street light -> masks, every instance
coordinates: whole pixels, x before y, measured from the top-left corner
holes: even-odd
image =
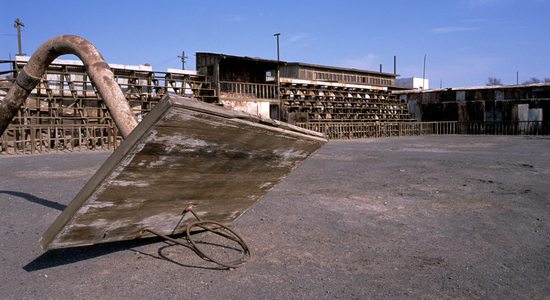
[[[277,47],[277,68],[276,72],[277,90],[277,97],[279,104],[278,120],[282,120],[282,103],[280,95],[280,82],[279,78],[280,74],[279,75],[280,56],[280,52],[279,43],[280,33],[275,33],[274,36],[276,37]]]
[[[277,45],[277,60],[279,63],[280,59],[280,54],[279,41],[280,33],[275,33],[274,36],[276,37]]]

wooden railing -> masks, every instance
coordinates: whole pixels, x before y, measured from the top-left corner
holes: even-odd
[[[518,122],[463,122],[449,121],[447,122],[362,122],[353,123],[335,122],[313,123],[297,123],[296,125],[306,129],[317,131],[326,134],[329,139],[350,139],[401,136],[430,135],[451,135],[455,134],[474,135],[550,135],[550,122],[546,121]]]
[[[277,99],[278,97],[276,84],[266,84],[252,83],[236,82],[220,81],[220,96],[224,96],[224,95],[232,97],[252,98],[265,99]]]
[[[115,126],[101,124],[87,125],[82,124],[68,125],[15,125],[11,124],[0,138],[0,154],[31,154],[53,152],[75,151],[98,150],[113,150],[120,144],[121,139]]]

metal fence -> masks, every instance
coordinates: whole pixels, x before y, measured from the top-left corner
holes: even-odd
[[[113,150],[120,144],[121,138],[118,134],[116,126],[99,124],[94,125],[15,125],[11,124],[0,138],[0,154],[32,154],[53,152],[76,151],[99,150]]]
[[[361,122],[354,123],[342,122],[319,122],[299,123],[295,124],[307,129],[325,133],[329,139],[350,139],[404,136],[435,135],[451,135],[455,134],[474,135],[550,135],[550,122],[500,122],[496,123],[482,122]],[[30,154],[73,151],[104,150],[113,150],[120,144],[121,139],[115,126],[104,124],[86,125],[82,124],[60,125],[19,125],[11,124],[0,138],[0,154]]]
[[[319,122],[297,123],[296,125],[306,129],[317,131],[326,134],[329,139],[348,139],[369,138],[399,136],[432,135],[451,135],[455,134],[472,135],[550,135],[550,122],[546,121],[512,122],[465,122],[449,121],[447,122],[360,122],[355,123],[337,122]]]

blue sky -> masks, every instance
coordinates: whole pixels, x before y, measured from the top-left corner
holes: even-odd
[[[187,69],[195,69],[194,52],[201,51],[276,59],[276,41],[273,33],[281,32],[281,60],[375,70],[382,64],[385,72],[393,72],[393,56],[397,55],[397,70],[403,77],[422,76],[423,56],[427,55],[426,77],[430,79],[430,87],[450,87],[484,85],[489,77],[500,78],[504,84],[515,84],[518,70],[520,83],[532,77],[550,77],[550,0],[455,0],[322,1],[215,1],[201,0],[177,1],[105,0],[89,1],[0,0],[0,59],[6,59],[17,52],[17,42],[13,25],[15,19],[20,18],[26,26],[23,32],[23,52],[30,54],[47,39],[60,34],[72,34],[81,35],[96,45],[108,62],[124,64],[152,64],[155,70],[181,67],[178,56],[183,49],[188,57]]]

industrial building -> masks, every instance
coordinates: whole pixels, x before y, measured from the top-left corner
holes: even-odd
[[[196,71],[176,69],[156,72],[151,65],[128,65],[110,64],[112,71],[139,122],[165,94],[182,95],[266,118],[284,121],[304,128],[321,132],[334,139],[428,134],[549,134],[550,124],[544,117],[548,115],[550,106],[550,83],[541,84],[435,89],[427,89],[428,81],[417,78],[397,78],[397,74],[303,63],[281,61],[199,51],[196,55]],[[33,153],[53,151],[71,151],[89,149],[111,149],[118,146],[121,139],[108,111],[85,71],[82,61],[55,60],[0,139],[0,153]],[[18,73],[30,57],[17,56],[15,60],[0,61],[0,98],[5,95]]]
[[[395,85],[396,74],[377,72],[347,68],[342,68],[294,62],[288,62],[201,52],[196,55],[198,73],[205,77],[215,90],[219,102],[225,106],[269,118],[282,120],[292,124],[312,122],[346,122],[369,121],[407,121],[412,120],[405,105],[401,104],[391,92],[391,88]]]
[[[265,118],[270,118],[321,131],[318,125],[337,126],[370,122],[409,122],[414,120],[408,112],[406,104],[401,103],[391,91],[395,84],[396,74],[263,59],[202,52],[196,55],[196,71],[169,69],[164,72],[156,71],[149,65],[134,66],[110,64],[116,79],[139,121],[166,94],[181,95],[243,111]],[[119,141],[117,129],[99,95],[93,86],[81,61],[55,60],[48,68],[44,77],[22,107],[0,140],[0,152],[40,152],[58,149],[65,150],[107,148],[116,147]],[[30,58],[19,56],[14,60],[0,61],[0,98],[5,93],[19,72]]]

